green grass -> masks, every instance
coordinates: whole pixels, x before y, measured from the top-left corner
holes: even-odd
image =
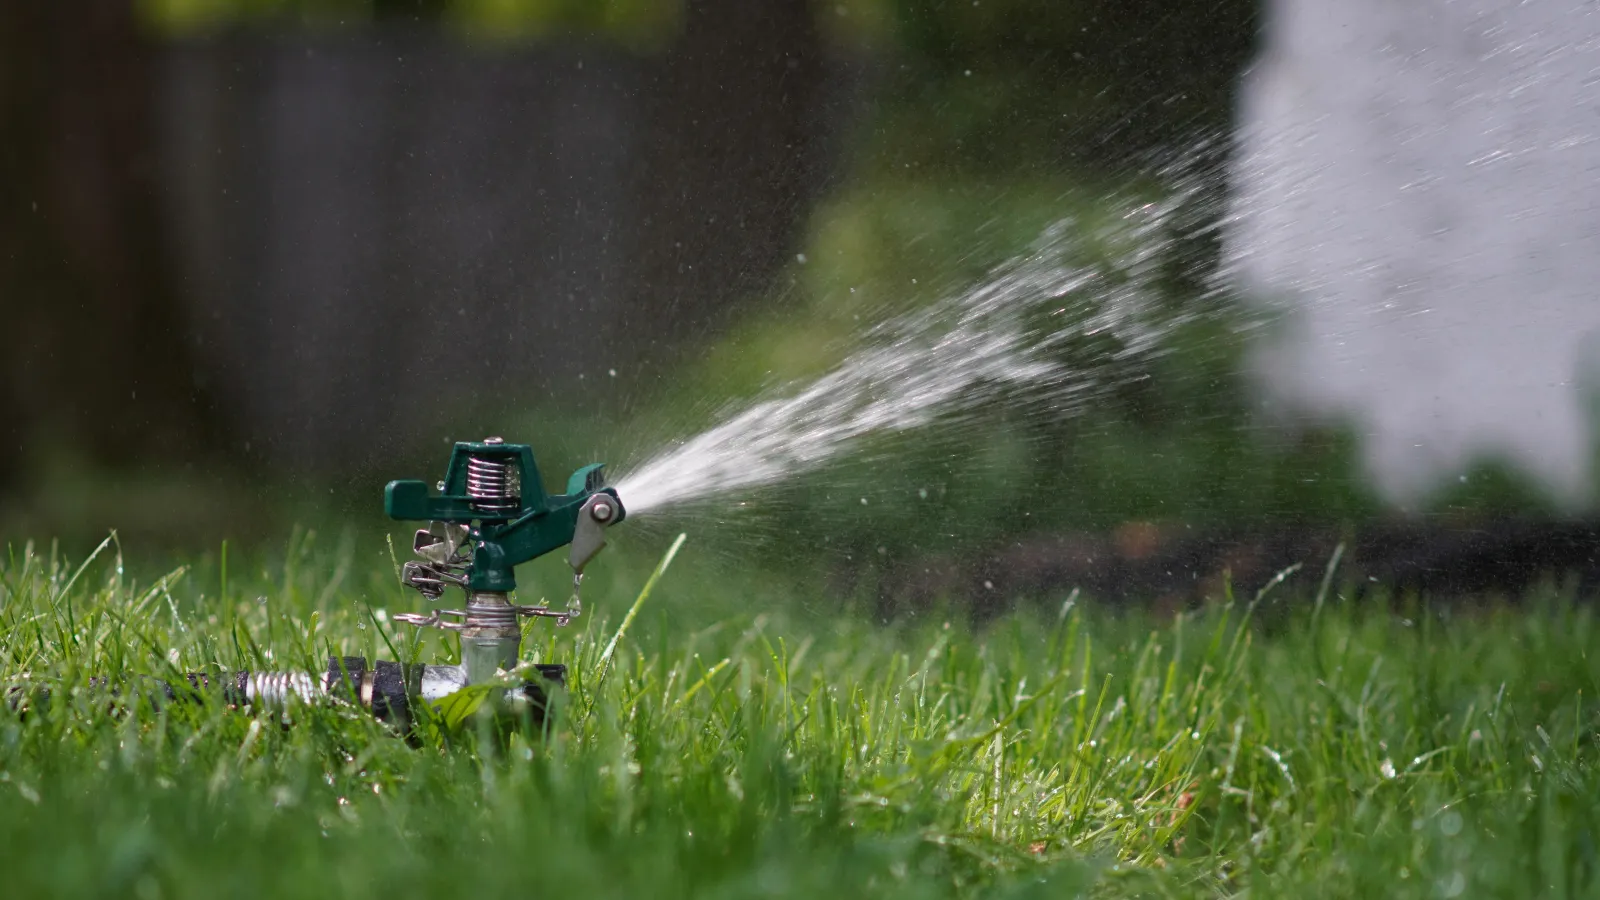
[[[571,689],[550,732],[496,735],[477,724],[409,746],[360,713],[333,705],[254,715],[209,702],[110,711],[102,694],[62,691],[24,716],[0,707],[0,879],[5,897],[793,896],[1568,897],[1597,894],[1597,823],[1595,615],[1557,596],[1526,608],[1353,605],[1306,573],[1261,598],[1226,599],[1175,620],[1155,620],[1058,596],[981,625],[932,610],[884,625],[801,580],[766,585],[708,567],[691,541],[619,640],[618,631],[660,549],[618,551],[594,567],[583,619],[563,631],[538,625],[527,656],[570,663]],[[301,533],[276,557],[208,554],[163,577],[138,577],[112,544],[89,564],[14,545],[0,566],[0,682],[84,685],[91,674],[125,676],[241,666],[319,667],[327,653],[449,654],[386,624],[386,610],[420,607],[398,589],[386,547],[353,537],[326,548]],[[560,567],[534,568],[523,596],[562,584]]]

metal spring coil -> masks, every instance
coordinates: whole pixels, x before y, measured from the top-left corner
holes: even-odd
[[[510,463],[490,457],[473,455],[468,457],[467,468],[467,493],[475,508],[484,513],[515,513],[520,507],[520,498],[517,486],[513,483]]]
[[[251,673],[245,686],[246,699],[252,703],[274,706],[284,706],[292,696],[303,702],[308,702],[324,693],[322,680],[301,672],[270,672],[266,673]]]

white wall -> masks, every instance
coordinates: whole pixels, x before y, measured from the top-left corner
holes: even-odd
[[[1366,435],[1367,460],[1380,486],[1399,503],[1411,501],[1483,454],[1510,456],[1564,500],[1578,501],[1589,489],[1592,440],[1589,399],[1600,342],[1600,2],[1580,0],[1270,0],[1262,54],[1243,84],[1229,249],[1240,275],[1265,301],[1289,305],[1292,329],[1259,354],[1263,390],[1282,407],[1315,416],[1353,416]]]

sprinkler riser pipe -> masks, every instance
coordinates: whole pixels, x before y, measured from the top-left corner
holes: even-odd
[[[516,609],[510,602],[507,594],[500,592],[474,592],[469,593],[465,617],[459,632],[461,641],[462,667],[468,684],[484,682],[494,677],[498,672],[515,668],[520,654],[521,630]]]

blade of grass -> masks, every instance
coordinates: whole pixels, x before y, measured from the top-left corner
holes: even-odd
[[[616,648],[640,610],[671,563],[687,537],[686,533],[680,533],[657,565],[638,596],[604,650],[599,661],[599,670],[595,680],[596,691],[603,682],[609,670],[610,663]]]

